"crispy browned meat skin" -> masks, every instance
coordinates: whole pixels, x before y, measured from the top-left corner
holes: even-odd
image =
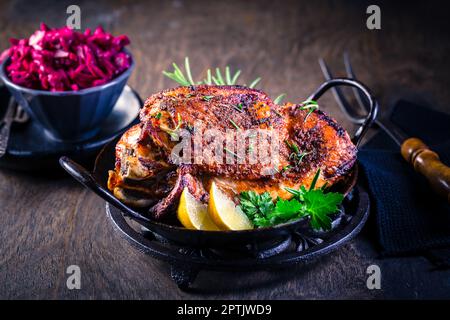
[[[285,144],[280,145],[284,154],[283,160],[275,169],[269,162],[263,163],[249,164],[249,154],[237,157],[232,154],[238,149],[235,143],[227,146],[226,137],[233,142],[243,138],[242,133],[249,129],[255,130],[260,129],[265,130],[272,129],[280,135],[278,139],[282,141],[286,138],[282,129],[285,125],[283,118],[272,111],[281,108],[274,104],[266,94],[260,91],[238,86],[205,86],[179,87],[175,89],[163,91],[148,98],[140,114],[141,121],[145,123],[143,139],[147,136],[169,154],[176,142],[170,141],[170,137],[164,129],[169,128],[175,128],[181,118],[182,123],[181,128],[191,130],[193,141],[200,135],[204,136],[205,130],[214,129],[218,131],[214,137],[215,141],[224,140],[220,144],[228,150],[222,153],[221,161],[215,161],[210,157],[198,156],[194,162],[194,151],[191,159],[194,164],[190,166],[192,174],[205,173],[239,179],[261,179],[262,172],[280,169],[289,163],[286,161],[287,151]],[[258,135],[259,143],[263,144],[272,137]],[[200,150],[205,150],[212,142],[202,138],[203,144]],[[249,147],[253,132],[249,132],[245,142],[245,147]],[[233,165],[226,164],[226,157],[237,162]],[[236,130],[235,124],[241,129]]]
[[[134,180],[143,180],[151,177],[173,168],[174,167],[166,162],[164,153],[159,149],[152,146],[152,144],[141,140],[142,124],[137,124],[132,127],[123,134],[116,146],[116,164],[115,168],[122,178],[126,178]]]
[[[184,188],[187,188],[190,194],[192,194],[197,200],[205,202],[208,200],[209,196],[205,190],[200,180],[188,173],[184,173],[183,167],[177,170],[177,179],[174,184],[172,190],[168,194],[152,207],[149,210],[150,214],[157,219],[161,218],[168,212],[175,209],[175,205],[177,204],[182,192]]]
[[[143,144],[139,142],[142,129],[142,125],[137,124],[124,133],[116,146],[116,153],[115,170],[109,170],[108,187],[114,194],[119,199],[128,204],[138,207],[147,207],[155,202],[159,198],[166,196],[172,188],[176,179],[174,173],[175,167],[171,166],[162,158],[160,150],[147,143]]]
[[[304,121],[308,112],[300,109],[297,105],[289,104],[282,106],[275,105],[266,94],[258,90],[237,86],[204,86],[180,87],[164,91],[148,98],[141,113],[141,121],[145,123],[144,132],[157,144],[169,154],[176,142],[170,141],[169,136],[162,128],[175,128],[180,116],[182,128],[194,127],[193,136],[203,133],[205,129],[215,128],[222,136],[235,134],[235,140],[243,139],[242,130],[253,129],[273,130],[278,133],[279,163],[273,169],[273,174],[268,177],[264,174],[265,165],[259,162],[255,164],[244,163],[239,165],[239,159],[233,164],[204,163],[207,159],[202,159],[201,164],[194,164],[190,166],[193,173],[203,173],[240,180],[258,180],[262,177],[278,181],[289,180],[307,184],[319,167],[323,172],[322,178],[332,184],[353,165],[356,157],[356,150],[345,130],[329,117],[321,111],[314,112]],[[296,144],[300,152],[306,154],[301,162],[292,160],[293,150],[286,145],[286,141]],[[255,143],[263,144],[268,140],[264,138]],[[282,170],[288,165],[293,166],[288,170]],[[236,130],[233,121],[241,130]],[[161,115],[160,120],[154,117],[159,114]],[[205,140],[202,148],[207,147]]]
[[[217,136],[226,137],[233,143],[244,143],[247,153],[234,155],[238,150],[223,142],[218,144],[236,152],[224,152],[221,158],[214,159],[211,154],[194,157],[195,153],[192,148],[191,164],[182,164],[183,174],[192,177],[201,177],[206,189],[213,178],[223,189],[227,189],[231,194],[247,190],[254,190],[258,192],[270,192],[273,197],[289,198],[291,195],[285,191],[285,187],[297,188],[302,185],[309,186],[316,172],[320,167],[321,171],[317,186],[325,184],[332,185],[342,178],[352,167],[356,159],[356,148],[351,141],[346,131],[322,111],[316,111],[307,116],[308,112],[293,104],[275,105],[267,95],[261,91],[239,86],[202,86],[180,87],[163,91],[148,98],[140,115],[141,125],[131,130],[132,134],[127,132],[118,144],[116,153],[117,161],[114,180],[124,181],[123,173],[131,174],[137,180],[151,180],[161,172],[174,170],[181,164],[172,162],[171,151],[180,142],[171,140],[176,128],[183,129],[195,139],[209,129],[217,130]],[[252,153],[248,151],[250,144],[268,145],[274,141],[279,155],[277,163],[248,162]],[[174,188],[164,203],[159,204],[161,208],[168,208],[179,196],[179,188]],[[256,141],[243,135],[246,129],[259,130]],[[201,150],[210,148],[211,141],[203,139]],[[276,131],[278,140],[260,133]],[[195,185],[199,182],[188,178],[184,186]],[[124,150],[134,150],[131,155],[124,156]],[[227,156],[233,163],[225,162]],[[176,181],[180,182],[181,177],[179,173]],[[298,154],[291,146],[297,146]],[[304,154],[300,162],[299,154]]]

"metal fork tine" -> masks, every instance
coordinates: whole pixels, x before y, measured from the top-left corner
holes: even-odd
[[[368,102],[366,97],[357,89],[356,88],[352,88],[353,91],[357,102],[360,108],[366,112],[370,111],[369,110],[369,102]],[[348,53],[346,52],[345,51],[343,55],[344,59],[344,63],[346,71],[347,77],[351,78],[356,80],[357,79],[350,62],[350,58]]]
[[[336,101],[343,112],[353,123],[361,124],[365,121],[365,117],[361,117],[352,105],[348,102],[343,93],[338,87],[332,87],[332,91]],[[333,78],[331,72],[323,58],[319,58],[319,63],[321,70],[326,80],[329,80]]]

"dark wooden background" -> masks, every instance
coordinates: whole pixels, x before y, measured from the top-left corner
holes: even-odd
[[[82,28],[100,25],[115,34],[126,33],[132,40],[131,50],[138,65],[129,83],[144,97],[174,84],[160,74],[173,61],[180,62],[188,54],[195,74],[200,74],[208,67],[229,65],[243,70],[243,79],[262,76],[260,87],[273,96],[285,91],[290,101],[302,101],[323,81],[316,59],[323,56],[337,70],[342,70],[342,53],[349,52],[359,78],[372,88],[382,103],[383,110],[394,94],[412,92],[431,102],[432,107],[450,112],[449,69],[450,44],[447,13],[443,2],[424,1],[418,4],[409,2],[380,3],[382,15],[382,30],[371,31],[366,28],[366,8],[372,2],[360,1],[97,1],[75,1],[82,9]],[[374,241],[367,229],[356,239],[338,251],[311,263],[279,272],[201,272],[195,284],[196,291],[189,293],[180,292],[170,278],[168,266],[136,251],[115,233],[105,215],[104,202],[69,178],[51,179],[9,171],[0,170],[0,298],[89,298],[232,298],[236,299],[251,298],[419,298],[450,297],[450,272],[435,271],[423,257],[379,259]],[[65,24],[67,6],[74,1],[17,1],[0,1],[0,49],[6,48],[8,37],[26,37],[43,21],[54,27]],[[382,272],[382,290],[368,290],[366,286],[366,268],[371,264],[379,264]],[[82,289],[70,291],[66,287],[66,267],[73,264],[79,265],[82,272]],[[340,114],[329,93],[321,103],[321,107],[332,114],[349,129],[354,129]]]

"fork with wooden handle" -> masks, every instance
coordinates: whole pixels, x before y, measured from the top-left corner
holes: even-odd
[[[415,170],[425,176],[434,190],[444,197],[446,197],[448,202],[450,203],[450,168],[443,163],[441,161],[437,153],[431,150],[424,142],[417,138],[409,138],[403,142],[401,146],[401,154],[405,160],[412,164]]]
[[[401,154],[406,161],[412,165],[415,170],[426,178],[433,189],[450,203],[450,167],[442,163],[437,153],[433,151],[420,139],[413,137],[409,137],[393,123],[389,120],[389,115],[379,119],[375,119],[375,124],[388,134],[399,146]],[[360,124],[365,121],[366,116],[360,116],[361,111],[368,111],[367,101],[360,91],[354,91],[358,107],[356,107],[348,102],[343,93],[340,89],[336,87],[332,89],[336,100],[347,117],[354,123]],[[356,79],[348,54],[344,54],[344,62],[347,75],[350,79]],[[322,72],[326,80],[333,78],[332,74],[324,60],[320,58],[319,62]]]
[[[433,151],[421,140],[415,137],[409,137],[393,123],[392,124],[388,116],[378,119],[375,122],[382,130],[390,136],[392,140],[396,142],[400,149],[401,154],[406,161],[412,165],[415,170],[426,178],[435,192],[444,197],[450,204],[450,167],[442,163],[437,153]]]

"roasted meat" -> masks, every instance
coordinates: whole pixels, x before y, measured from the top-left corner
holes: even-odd
[[[213,180],[223,189],[232,195],[247,190],[270,193],[273,197],[290,198],[290,194],[285,191],[285,187],[297,188],[302,185],[309,186],[317,170],[322,169],[316,186],[332,185],[344,177],[352,167],[356,159],[356,149],[345,130],[322,111],[310,112],[295,104],[277,105],[262,91],[239,86],[217,86],[199,85],[165,90],[148,98],[140,115],[141,123],[126,132],[116,147],[116,169],[110,173],[109,186],[110,190],[138,190],[141,206],[154,205],[149,211],[156,217],[162,217],[179,198],[180,186],[189,188],[198,199],[205,201],[208,197],[205,191]],[[176,176],[163,187],[156,187],[167,177]],[[160,199],[156,206],[146,199]]]
[[[146,207],[156,202],[156,199],[166,196],[171,190],[177,178],[173,170],[175,168],[162,159],[161,153],[158,148],[152,148],[150,144],[142,143],[140,139],[142,128],[142,124],[137,124],[124,133],[116,146],[116,151],[115,170],[109,170],[108,187],[118,199],[127,204],[138,207]]]

